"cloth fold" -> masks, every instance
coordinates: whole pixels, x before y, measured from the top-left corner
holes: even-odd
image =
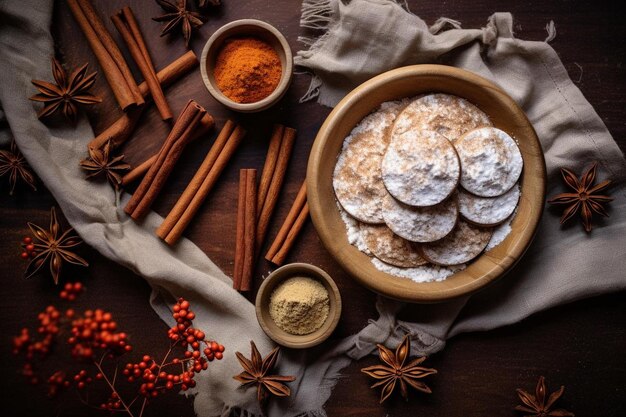
[[[377,302],[378,318],[372,321],[358,334],[305,351],[284,350],[279,373],[297,376],[291,397],[271,402],[269,416],[324,416],[323,408],[343,367],[374,351],[378,342],[394,347],[405,333],[412,334],[412,354],[429,354],[443,348],[447,338],[468,331],[486,330],[513,323],[541,310],[578,299],[626,288],[626,217],[626,194],[624,184],[626,161],[597,114],[570,79],[555,51],[546,43],[518,40],[513,34],[512,16],[506,12],[492,15],[483,29],[461,29],[461,23],[442,17],[432,27],[391,0],[303,0],[301,26],[324,30],[319,38],[302,38],[308,49],[297,54],[296,63],[315,73],[306,99],[318,98],[321,104],[334,105],[353,87],[377,74],[399,66],[422,63],[440,63],[468,69],[497,83],[517,101],[535,127],[544,149],[548,171],[548,196],[562,191],[558,167],[565,166],[579,172],[596,160],[600,162],[599,178],[612,178],[614,201],[609,205],[610,219],[597,221],[593,233],[586,235],[577,223],[561,229],[556,213],[546,208],[536,239],[520,262],[510,274],[477,294],[438,305],[409,305],[379,297]],[[49,58],[54,52],[50,31],[53,0],[9,0],[0,2],[0,106],[21,151],[58,202],[69,222],[87,243],[104,255],[143,276],[154,290],[150,301],[164,321],[173,324],[168,307],[176,296],[188,298],[197,314],[197,326],[228,347],[226,358],[199,376],[194,408],[200,417],[259,414],[254,390],[240,390],[230,376],[240,372],[233,351],[249,352],[249,339],[253,339],[264,354],[273,347],[256,322],[253,305],[231,288],[231,281],[196,245],[183,238],[173,250],[159,241],[152,232],[162,219],[150,212],[142,224],[133,223],[121,210],[128,198],[118,202],[109,186],[86,181],[78,165],[94,132],[83,117],[75,127],[55,128],[44,125],[36,118],[36,105],[27,100],[34,93],[30,79],[50,79]]]

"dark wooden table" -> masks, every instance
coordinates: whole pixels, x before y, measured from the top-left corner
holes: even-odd
[[[533,389],[539,375],[546,375],[550,390],[566,384],[562,406],[581,416],[626,416],[625,306],[623,293],[583,300],[538,314],[518,324],[490,332],[462,335],[450,340],[446,349],[428,360],[440,373],[428,381],[434,392],[431,396],[413,395],[407,404],[397,397],[382,406],[378,404],[378,393],[369,389],[370,382],[358,369],[376,362],[372,356],[348,367],[326,406],[329,416],[389,416],[412,415],[451,416],[514,416],[512,409],[517,403],[515,388]],[[541,41],[547,36],[544,27],[552,18],[557,26],[557,37],[552,43],[574,80],[607,125],[623,151],[626,147],[626,42],[626,25],[617,8],[594,1],[539,1],[507,2],[494,0],[430,2],[408,1],[411,10],[431,24],[441,15],[460,20],[466,28],[483,26],[488,16],[497,11],[513,12],[517,37]],[[245,125],[251,133],[185,235],[194,242],[228,274],[232,274],[238,168],[246,167],[262,168],[271,125],[278,122],[297,128],[299,133],[288,176],[269,234],[273,238],[303,179],[310,146],[329,109],[313,103],[298,104],[309,83],[309,76],[296,75],[288,95],[278,106],[260,115],[230,114],[208,95],[197,70],[165,92],[176,113],[190,97],[196,99],[214,115],[219,127],[229,117]],[[57,289],[45,274],[26,281],[22,277],[24,263],[19,258],[21,237],[28,233],[26,221],[46,225],[53,198],[41,184],[37,193],[23,189],[10,198],[5,182],[0,187],[0,274],[4,283],[0,288],[1,334],[2,414],[9,416],[93,416],[71,391],[55,400],[47,400],[41,387],[30,387],[18,373],[19,365],[10,354],[10,339],[22,326],[34,326],[36,313],[51,303],[58,304]],[[148,304],[149,288],[141,278],[99,255],[87,247],[82,252],[91,264],[89,269],[67,269],[64,274],[65,280],[82,280],[89,289],[75,307],[101,307],[113,313],[121,327],[133,336],[136,352],[165,350],[165,327]],[[313,262],[328,271],[336,280],[344,297],[344,313],[334,337],[339,338],[358,332],[370,318],[375,318],[375,295],[359,286],[341,271],[321,244],[310,222],[287,260]],[[217,27],[236,18],[258,18],[272,23],[286,35],[294,52],[302,48],[298,42],[300,2],[293,0],[224,1],[225,5],[205,24],[190,45],[199,56],[206,40]],[[154,1],[93,1],[102,16],[106,17],[122,6],[130,3],[137,16],[158,69],[186,51],[181,39],[159,38],[160,25],[149,19],[162,13]],[[57,1],[52,27],[58,54],[67,66],[75,67],[87,60],[97,70],[98,66],[64,1]],[[206,140],[191,145],[154,208],[162,215],[168,212],[200,162],[209,145]],[[132,141],[123,150],[131,164],[156,151],[168,131],[153,110],[142,122]],[[119,116],[119,111],[101,74],[94,89],[105,101],[87,113],[96,132],[100,132]],[[174,394],[159,400],[145,414],[154,416],[193,416],[192,402]],[[258,262],[256,280],[270,269],[269,264]],[[113,34],[118,37],[109,20],[105,19]]]

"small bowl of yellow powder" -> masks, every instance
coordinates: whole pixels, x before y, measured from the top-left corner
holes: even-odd
[[[271,273],[263,282],[258,292],[256,300],[256,310],[258,320],[265,333],[277,343],[284,346],[294,348],[306,348],[317,345],[327,339],[334,330],[339,320],[341,313],[341,299],[338,288],[330,276],[319,268],[312,265],[301,263],[292,263],[284,266]]]
[[[203,80],[210,94],[217,100],[230,109],[242,112],[256,112],[267,109],[280,100],[286,92],[291,81],[293,69],[292,54],[286,39],[278,30],[268,23],[253,19],[243,19],[228,23],[220,28],[209,38],[202,52],[200,66]]]

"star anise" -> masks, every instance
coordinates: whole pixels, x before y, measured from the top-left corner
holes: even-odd
[[[209,5],[212,6],[217,6],[221,5],[221,0],[198,0],[198,6],[201,8],[203,8]]]
[[[110,183],[117,189],[122,181],[122,177],[121,173],[130,169],[130,165],[123,161],[125,155],[120,155],[111,159],[110,150],[110,140],[103,147],[102,149],[89,149],[89,157],[80,162],[80,166],[88,172],[87,178],[90,178],[100,176],[105,176]]]
[[[257,399],[264,413],[270,393],[271,394],[281,397],[289,396],[291,392],[289,387],[284,384],[284,382],[290,382],[297,379],[293,376],[269,375],[276,363],[279,352],[279,347],[274,348],[263,360],[254,342],[251,341],[251,357],[249,360],[239,352],[235,353],[244,371],[232,378],[242,383],[242,387],[257,385]]]
[[[186,47],[188,47],[193,28],[198,28],[204,24],[204,20],[203,16],[196,12],[190,11],[187,6],[187,0],[177,0],[176,4],[167,0],[155,0],[167,13],[162,16],[153,18],[154,21],[161,22],[168,22],[162,30],[161,35],[162,36],[172,32],[180,26],[185,40]]]
[[[379,357],[387,365],[376,365],[361,369],[361,371],[373,378],[379,380],[370,387],[373,388],[383,385],[380,402],[381,404],[391,395],[397,383],[399,383],[402,396],[406,400],[408,400],[408,391],[407,386],[426,393],[432,393],[431,389],[425,384],[417,379],[423,378],[429,375],[438,373],[435,369],[421,367],[419,366],[427,357],[420,357],[412,361],[405,365],[405,363],[410,351],[410,338],[406,334],[396,350],[395,355],[391,350],[380,344],[377,345],[379,352]]]
[[[565,168],[561,168],[561,173],[565,182],[574,192],[569,192],[558,194],[547,202],[551,204],[564,204],[568,205],[561,218],[560,223],[562,224],[572,218],[576,213],[580,211],[585,231],[589,233],[592,229],[591,221],[594,212],[606,217],[609,216],[602,205],[613,200],[610,196],[598,194],[611,184],[611,180],[606,180],[593,186],[597,169],[597,161],[585,172],[580,180],[577,177],[573,172]]]
[[[52,58],[52,73],[57,85],[41,80],[32,80],[31,82],[39,89],[40,93],[30,97],[30,100],[36,101],[44,103],[44,107],[38,112],[38,117],[42,118],[50,116],[60,110],[65,117],[74,123],[77,119],[78,105],[83,104],[89,105],[99,103],[103,101],[98,97],[87,92],[95,82],[96,72],[87,75],[87,64],[85,64],[71,74],[69,78],[60,63],[54,58]]]
[[[18,177],[36,191],[35,182],[35,178],[28,165],[25,159],[19,150],[14,140],[11,140],[10,147],[8,150],[0,150],[0,176],[8,175],[9,179],[10,189],[9,194],[12,195],[14,191]]]
[[[549,396],[546,403],[546,391],[545,378],[541,376],[536,386],[535,395],[533,395],[521,389],[517,389],[518,396],[525,405],[519,405],[515,407],[516,411],[527,413],[524,417],[546,417],[550,416],[555,417],[572,417],[575,415],[568,411],[561,409],[551,409],[555,403],[564,393],[564,386]]]
[[[81,244],[83,239],[73,233],[74,229],[71,227],[64,231],[61,231],[54,206],[51,209],[51,217],[49,230],[46,230],[41,227],[29,222],[28,225],[34,237],[33,242],[34,247],[37,254],[30,262],[25,271],[25,277],[29,278],[35,274],[42,268],[45,263],[49,264],[51,274],[56,285],[58,283],[62,267],[63,261],[77,265],[88,266],[88,262],[70,250],[70,249]]]

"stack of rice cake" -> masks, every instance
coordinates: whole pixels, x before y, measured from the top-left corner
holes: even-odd
[[[337,199],[343,209],[359,223],[360,235],[370,254],[386,264],[399,268],[413,268],[431,264],[443,266],[463,265],[481,254],[491,239],[494,227],[506,221],[513,215],[520,197],[519,179],[523,165],[522,157],[515,141],[505,132],[494,127],[486,114],[465,99],[448,94],[430,94],[408,99],[384,103],[360,122],[345,140],[334,171],[333,185]]]

